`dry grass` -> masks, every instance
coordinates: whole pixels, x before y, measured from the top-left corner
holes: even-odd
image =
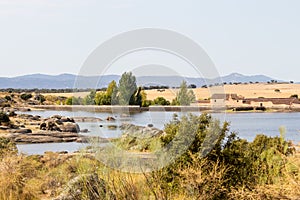
[[[250,84],[228,85],[224,85],[224,89],[226,93],[235,93],[243,96],[247,98],[255,98],[259,97],[272,98],[287,98],[294,94],[298,94],[300,97],[300,84],[275,84],[260,83],[256,84]],[[147,95],[147,99],[152,100],[157,97],[161,96],[165,98],[170,101],[175,98],[178,89],[167,89],[161,92],[155,89],[151,90],[147,90],[145,91]],[[193,89],[196,95],[196,99],[206,99],[210,98],[211,94],[214,90],[214,86],[213,88],[199,88]],[[88,92],[81,92],[79,93],[46,93],[42,95],[46,95],[61,96],[69,97],[73,96],[80,97],[84,97],[90,93]],[[275,92],[276,88],[280,90],[280,92]]]
[[[18,199],[22,200],[33,199],[37,196],[37,190],[35,182],[32,178],[34,178],[37,174],[37,169],[40,167],[38,163],[33,160],[21,155],[13,155],[11,156],[6,156],[1,160],[0,167],[0,199],[6,200],[10,200]]]
[[[42,93],[42,95],[47,96],[59,96],[68,97],[66,98],[74,96],[77,97],[82,97],[82,98],[88,95],[90,92],[79,92],[75,93]]]
[[[256,98],[260,97],[271,98],[287,98],[297,93],[300,97],[300,84],[271,84],[261,83],[259,84],[251,84],[229,85],[225,85],[224,88],[225,93],[235,93],[243,96],[247,98]],[[174,99],[178,90],[176,89],[169,89],[162,92],[155,90],[147,90],[146,93],[148,99],[152,100],[159,96],[163,97],[170,101],[170,100]],[[207,99],[211,97],[211,93],[215,92],[214,87],[210,88],[199,88],[193,89],[197,99]],[[275,89],[279,89],[281,92],[275,92]]]
[[[220,162],[216,162],[209,168],[213,170],[206,170],[208,165],[212,165],[207,160],[203,159],[199,161],[195,160],[193,165],[178,169],[179,177],[178,183],[179,187],[175,190],[170,190],[170,186],[165,184],[163,171],[154,173],[136,174],[125,173],[105,167],[98,161],[92,157],[81,154],[74,156],[50,153],[41,157],[30,157],[22,155],[8,155],[1,159],[0,166],[0,199],[6,200],[27,199],[52,199],[63,191],[69,180],[81,174],[88,174],[97,173],[100,178],[106,182],[106,190],[111,192],[116,199],[130,199],[134,200],[143,199],[212,199],[225,193],[227,194],[226,199],[300,199],[300,177],[299,173],[300,163],[300,153],[288,157],[288,163],[285,167],[283,175],[278,183],[269,185],[263,184],[250,189],[246,186],[238,188],[224,188],[224,182],[228,181],[223,176],[227,173],[228,167]],[[90,186],[85,189],[89,190]]]

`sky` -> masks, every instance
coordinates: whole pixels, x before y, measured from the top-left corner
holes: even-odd
[[[264,74],[276,79],[300,81],[300,0],[208,0],[204,1],[198,0],[154,0],[148,1],[142,0],[11,0],[0,0],[0,77],[10,77],[34,73],[55,74],[67,73],[78,74],[83,64],[91,53],[101,44],[114,36],[127,31],[143,28],[156,28],[172,30],[190,38],[202,47],[214,63],[220,75],[225,75],[235,72],[247,75]],[[182,75],[196,77],[195,73],[188,70],[183,70]],[[178,72],[181,66],[174,64],[174,66],[167,66]],[[126,68],[132,64],[128,61],[119,64]],[[123,71],[117,67],[109,73],[120,73]],[[136,54],[142,58],[150,58],[147,54],[142,55]],[[177,62],[175,58],[173,63]]]

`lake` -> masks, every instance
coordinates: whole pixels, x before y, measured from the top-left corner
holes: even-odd
[[[269,136],[274,136],[279,135],[279,128],[283,125],[286,129],[286,139],[291,140],[297,145],[300,141],[300,113],[296,112],[292,113],[225,113],[227,114],[219,113],[212,113],[212,116],[223,121],[225,120],[230,122],[230,131],[234,131],[237,132],[239,137],[252,141],[255,137],[255,135],[262,133]],[[109,125],[120,125],[125,122],[128,123],[132,123],[136,125],[146,126],[148,124],[153,124],[153,126],[163,130],[164,125],[171,120],[174,113],[177,113],[179,116],[185,113],[169,112],[144,112],[132,114],[129,116],[125,116],[113,113],[97,113],[81,111],[77,111],[73,112],[69,111],[57,111],[47,110],[45,111],[39,111],[21,112],[24,113],[34,115],[39,115],[43,117],[49,117],[58,114],[63,116],[76,117],[97,117],[103,119],[103,121],[95,123],[83,122],[78,123],[81,129],[87,129],[91,132],[86,133],[82,133],[83,135],[98,136],[106,138],[113,138],[118,137],[123,133],[119,130],[110,130],[106,127]],[[18,145],[18,149],[22,152],[29,154],[40,154],[46,151],[67,151],[72,152],[78,149],[78,148],[86,146],[86,144],[72,143],[51,143],[49,144],[22,144]],[[113,122],[107,122],[105,119],[109,116],[113,116],[117,120]],[[194,114],[201,114],[198,112],[194,112]]]

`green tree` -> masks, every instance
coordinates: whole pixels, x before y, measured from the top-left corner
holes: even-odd
[[[183,81],[180,86],[180,88],[176,96],[175,102],[172,102],[172,104],[175,103],[173,104],[181,105],[185,106],[190,105],[191,102],[195,101],[196,98],[194,92],[192,90],[188,90],[188,89],[186,81]]]
[[[108,86],[105,92],[100,92],[96,93],[94,100],[96,105],[114,105],[118,103],[117,96],[118,89],[115,81],[113,80]]]
[[[96,105],[111,105],[111,96],[110,96],[105,92],[98,92],[95,97],[95,101]]]
[[[112,96],[115,90],[117,90],[117,84],[114,80],[112,81],[111,81],[107,88],[106,92],[108,96]]]
[[[83,104],[86,105],[95,105],[95,101],[96,91],[94,90],[92,90],[89,95],[86,96],[83,100]]]
[[[136,77],[132,75],[132,72],[127,72],[123,73],[120,80],[119,79],[118,90],[118,100],[120,105],[131,105],[135,104],[135,95],[137,91]]]
[[[134,97],[134,102],[131,102],[131,105],[137,105],[142,106],[143,98],[142,94],[142,90],[141,87],[139,87]]]
[[[108,103],[109,101],[108,105],[114,105],[118,104],[117,94],[118,92],[117,83],[113,80],[108,86],[107,91],[106,89],[106,94],[108,99]]]
[[[140,94],[141,94],[142,102],[142,107],[148,107],[153,104],[153,101],[149,100],[147,100],[147,95],[145,91],[143,89]]]

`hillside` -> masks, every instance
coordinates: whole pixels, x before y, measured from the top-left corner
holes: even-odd
[[[42,89],[54,89],[77,88],[83,89],[88,88],[102,88],[107,86],[112,80],[118,81],[120,77],[119,75],[104,75],[100,77],[98,76],[79,76],[71,74],[50,75],[40,74],[31,74],[33,75],[28,75],[9,78],[5,77],[0,77],[0,88],[12,88],[31,89],[35,88]],[[176,76],[142,76],[137,78],[137,84],[142,86],[159,85],[163,85],[171,87],[178,87],[183,80],[187,81],[188,84],[194,84],[199,87],[213,83],[220,83],[219,79],[212,79],[212,80],[201,78],[195,78]],[[239,82],[243,83],[254,82],[267,82],[275,79],[262,75],[248,76],[236,73],[231,74],[223,77],[221,77],[221,82],[231,83]]]

